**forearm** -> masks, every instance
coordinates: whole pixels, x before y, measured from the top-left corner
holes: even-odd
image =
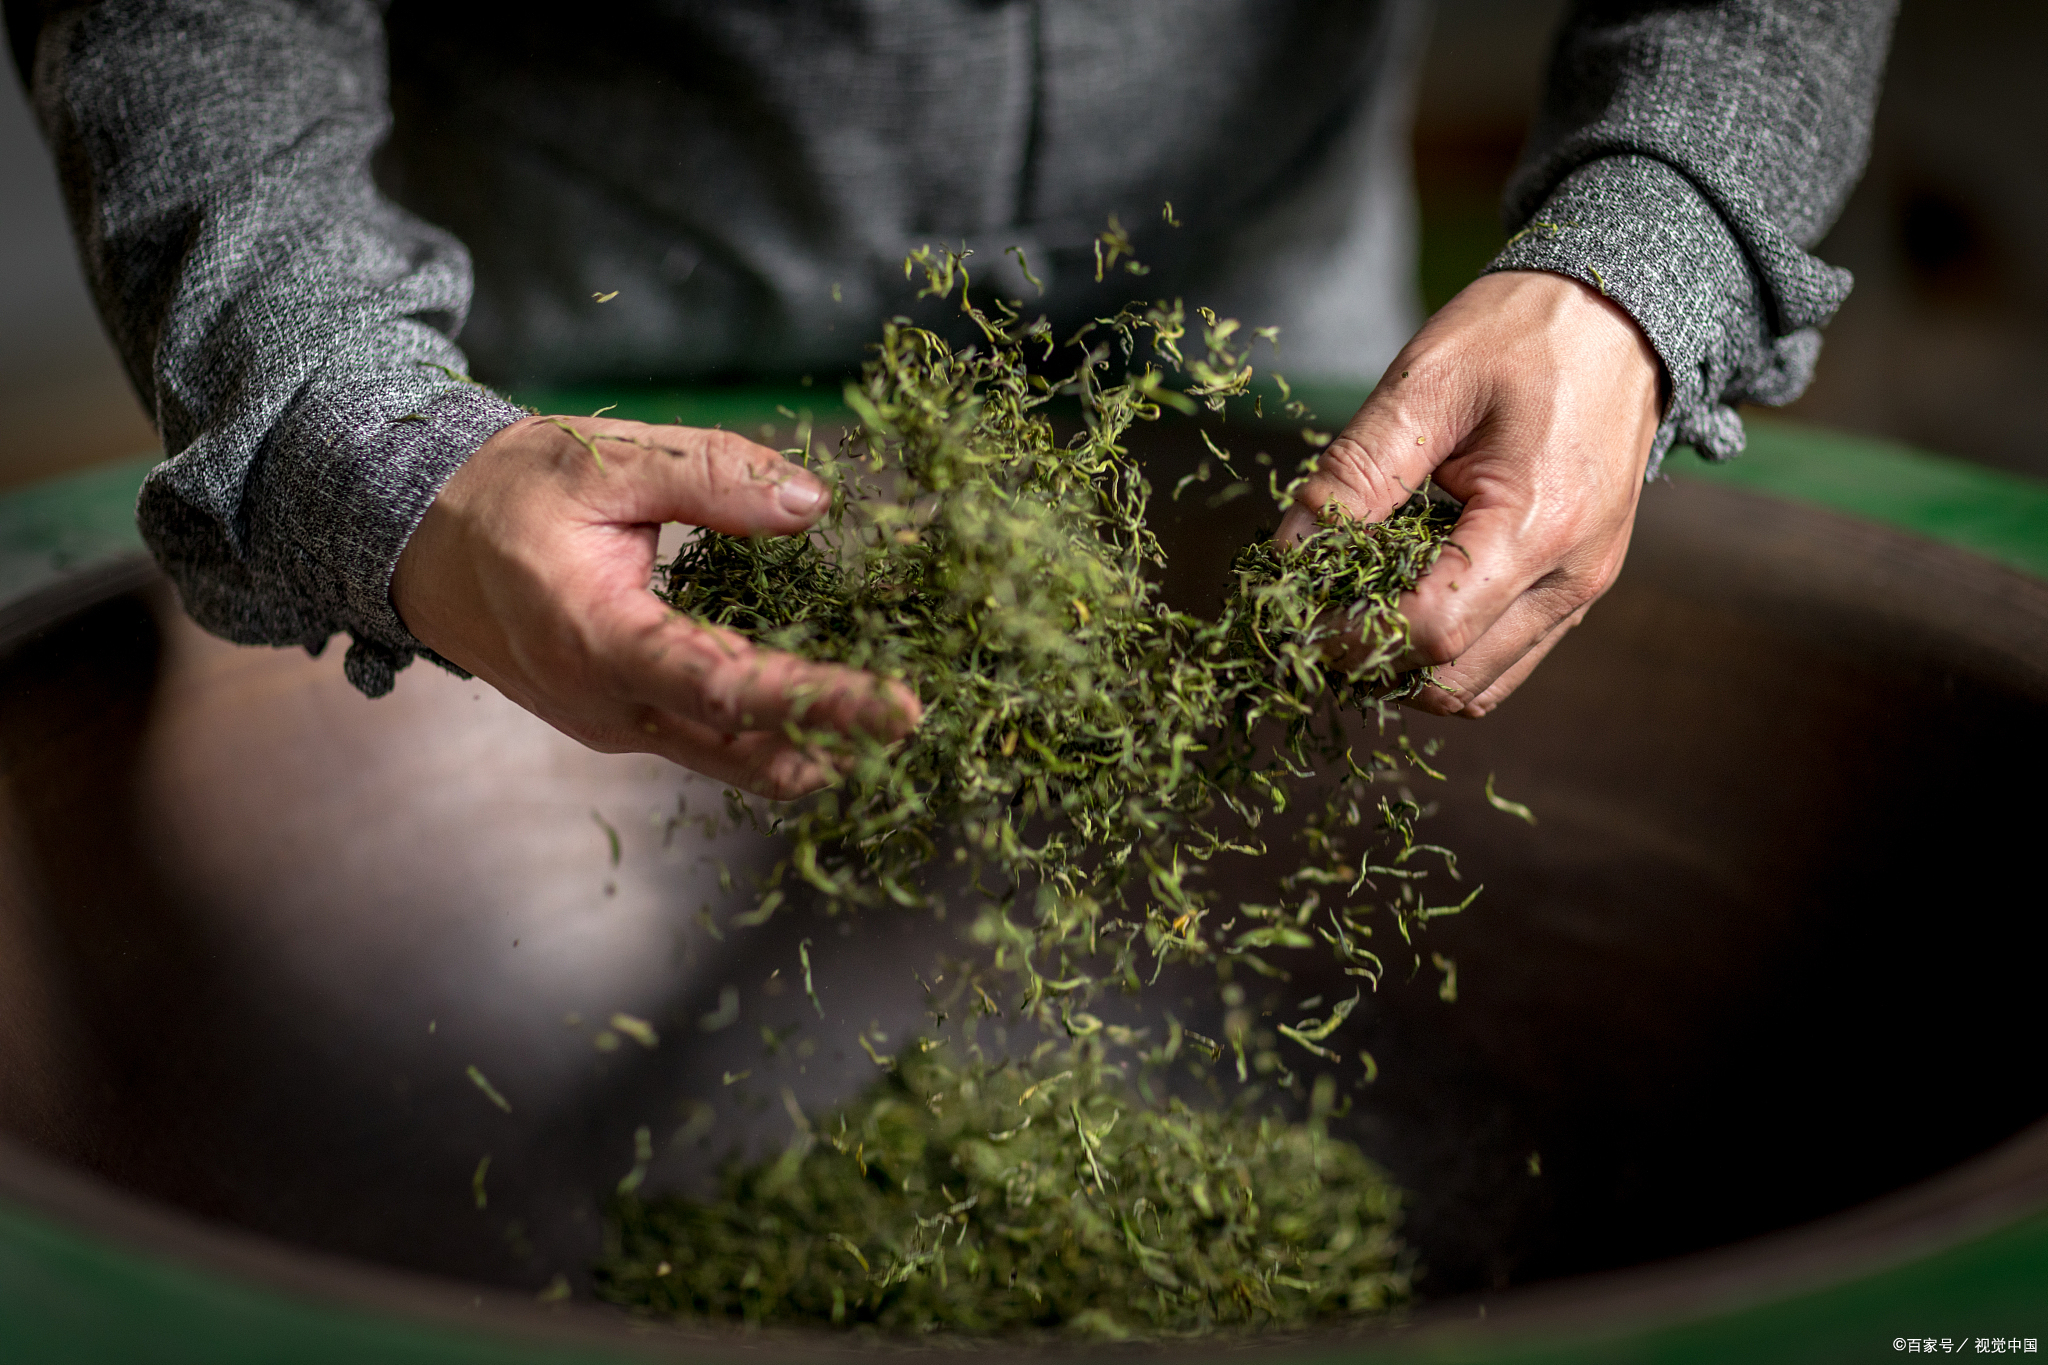
[[[1723,459],[1743,446],[1736,402],[1787,403],[1806,387],[1819,350],[1819,332],[1845,298],[1852,280],[1809,252],[1839,212],[1866,158],[1894,1],[1721,0],[1713,4],[1580,4],[1561,33],[1543,109],[1506,196],[1506,215],[1515,236],[1491,268],[1549,270],[1592,284],[1620,304],[1645,331],[1665,367],[1670,396],[1654,453],[1681,442]]]
[[[369,157],[388,129],[381,19],[371,0],[263,5],[212,0],[109,0],[52,20],[38,41],[33,96],[60,166],[84,263],[109,330],[163,438],[167,458],[145,485],[139,511],[145,536],[203,625],[240,642],[318,646],[339,629],[355,635],[349,674],[365,690],[380,691],[417,647],[390,607],[389,578],[407,537],[453,469],[519,412],[487,391],[450,377],[464,362],[452,339],[469,301],[469,262],[459,243],[382,200],[369,177]]]

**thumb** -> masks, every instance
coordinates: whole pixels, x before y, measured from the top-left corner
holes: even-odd
[[[1339,434],[1321,453],[1315,470],[1299,489],[1275,536],[1284,545],[1308,535],[1332,504],[1342,515],[1365,521],[1382,521],[1415,494],[1466,437],[1470,423],[1445,388],[1417,374],[1404,354]]]
[[[680,522],[734,535],[787,535],[807,529],[828,506],[831,492],[815,474],[764,447],[728,431],[583,419],[554,419],[579,442],[595,446],[603,458],[601,473],[584,486],[608,520],[637,523]]]

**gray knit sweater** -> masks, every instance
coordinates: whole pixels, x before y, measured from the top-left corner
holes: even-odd
[[[138,506],[143,533],[201,624],[235,641],[317,647],[346,630],[349,678],[374,695],[421,649],[390,606],[389,579],[405,542],[448,475],[520,410],[450,371],[519,384],[833,370],[856,364],[875,318],[905,306],[900,259],[919,242],[969,242],[984,262],[1019,244],[1049,287],[1040,303],[1060,323],[1105,307],[1087,259],[1091,235],[1118,213],[1154,272],[1130,284],[1282,327],[1287,367],[1297,375],[1372,380],[1416,322],[1407,125],[1426,0],[619,0],[595,7],[440,0],[8,0],[9,33],[64,180],[80,250],[107,326],[166,445]],[[1656,450],[1684,441],[1719,459],[1741,448],[1738,401],[1784,402],[1802,390],[1849,277],[1809,255],[1863,164],[1893,0],[1618,0],[1580,5],[1560,37],[1544,109],[1505,203],[1514,238],[1494,268],[1550,269],[1596,284],[1637,318],[1667,367],[1672,397]],[[1167,199],[1186,228],[1159,222]]]

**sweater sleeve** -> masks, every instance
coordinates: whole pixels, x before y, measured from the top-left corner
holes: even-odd
[[[353,684],[374,697],[424,647],[406,630],[390,602],[390,578],[407,539],[450,474],[521,410],[463,377],[465,360],[453,342],[471,298],[470,262],[459,241],[388,203],[372,183],[369,158],[390,130],[382,18],[376,0],[103,0],[50,18],[36,41],[31,95],[58,164],[80,253],[106,327],[163,439],[166,458],[146,479],[137,509],[142,534],[200,625],[235,642],[320,648],[338,630],[354,637],[344,667]]]
[[[1670,395],[1649,466],[1653,475],[1670,446],[1687,443],[1712,460],[1733,457],[1745,444],[1737,403],[1783,404],[1797,397],[1810,381],[1824,327],[1850,291],[1851,276],[1809,254],[1843,205],[1864,164],[1896,0],[1581,0],[1557,41],[1544,103],[1504,199],[1510,242],[1488,269],[1552,271],[1594,285],[1632,315],[1663,360]]]

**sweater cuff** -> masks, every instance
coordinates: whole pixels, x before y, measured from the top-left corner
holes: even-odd
[[[315,595],[332,603],[336,626],[353,636],[343,668],[350,683],[372,698],[390,692],[397,672],[421,654],[452,668],[408,632],[391,601],[391,581],[400,555],[435,497],[460,465],[495,433],[526,415],[526,411],[479,385],[422,384],[420,376],[404,375],[387,381],[313,388],[298,401],[273,436],[262,479],[291,489],[290,497],[256,499],[256,506],[273,510],[278,523],[259,532],[272,543],[290,546]],[[315,650],[325,640],[304,642]]]
[[[1623,154],[1586,163],[1566,177],[1486,269],[1547,271],[1571,277],[1597,288],[1636,320],[1663,363],[1671,395],[1651,453],[1649,472],[1654,477],[1672,444],[1690,444],[1710,460],[1726,459],[1742,451],[1745,434],[1734,401],[1787,402],[1806,387],[1818,350],[1818,334],[1809,328],[1781,338],[1768,335],[1762,294],[1737,237],[1687,178],[1660,160]]]

